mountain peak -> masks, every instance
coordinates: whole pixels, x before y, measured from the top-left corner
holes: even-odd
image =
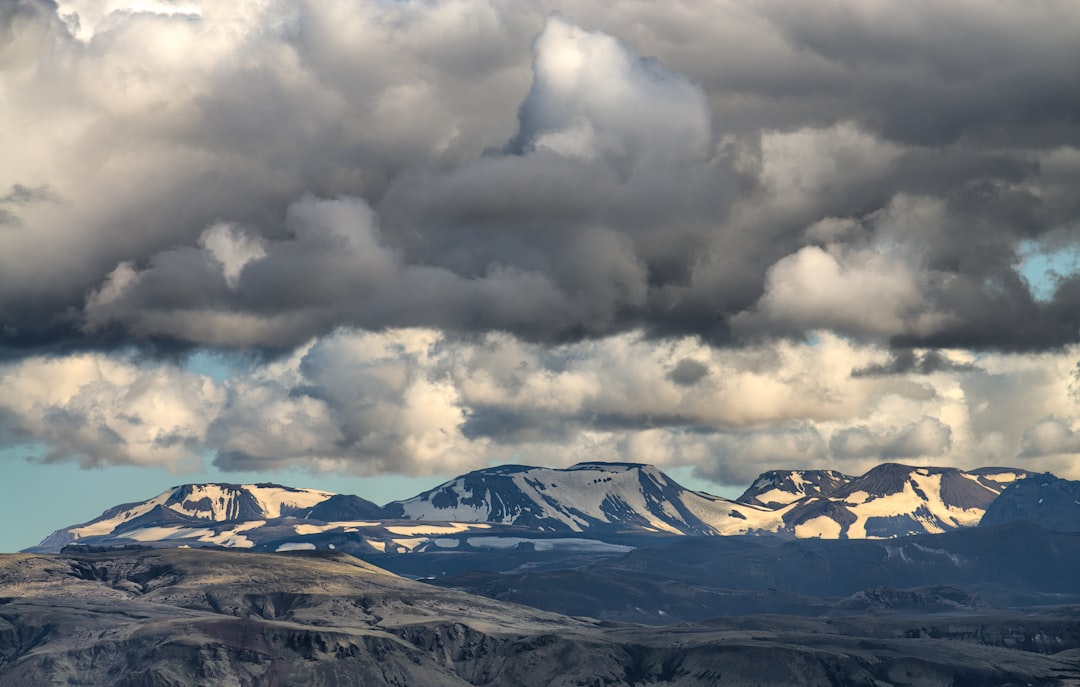
[[[589,461],[561,469],[517,466],[480,470],[458,477],[413,498],[388,504],[388,514],[406,519],[497,523],[550,531],[638,531],[680,534],[715,534],[719,531],[749,531],[755,508],[687,490],[652,465],[635,463]]]
[[[829,496],[855,478],[833,470],[773,470],[760,474],[750,486],[736,501],[772,508],[782,507],[804,498],[811,497]]]
[[[655,465],[645,463],[606,461],[583,461],[575,464],[565,469],[570,471],[577,470],[597,470],[617,472],[632,471],[661,472]]]
[[[334,493],[318,490],[294,488],[271,483],[241,484],[221,483],[182,484],[152,500],[156,501],[169,494],[160,504],[181,514],[196,518],[216,521],[270,519],[286,516],[313,507],[331,497]]]

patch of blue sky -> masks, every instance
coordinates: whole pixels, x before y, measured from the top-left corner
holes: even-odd
[[[1080,273],[1080,245],[1076,244],[1055,248],[1047,248],[1034,241],[1025,241],[1019,246],[1020,261],[1016,269],[1026,281],[1033,297],[1039,302],[1047,302],[1051,300],[1061,280]]]
[[[220,383],[231,378],[242,365],[240,361],[234,356],[223,353],[200,350],[195,352],[188,357],[184,366],[187,371],[197,374],[209,376]]]
[[[745,491],[746,486],[721,485],[711,481],[695,476],[693,472],[693,466],[679,466],[677,467],[662,467],[663,472],[685,488],[696,491],[700,491],[730,499],[735,499]]]
[[[151,497],[180,480],[165,469],[134,466],[113,466],[97,469],[81,469],[70,463],[41,463],[49,450],[39,443],[0,448],[0,457],[4,478],[0,482],[0,553],[13,552],[36,544],[54,530],[93,519],[112,506]]]
[[[247,483],[271,483],[356,495],[382,505],[392,501],[408,498],[443,483],[448,476],[410,477],[391,475],[368,477],[327,473],[313,473],[299,468],[259,472],[225,472],[212,465],[212,455],[204,456],[202,467],[194,472],[176,473],[163,466],[155,467],[123,465],[84,469],[70,462],[48,463],[41,462],[48,451],[41,443],[0,448],[0,461],[4,477],[0,482],[0,553],[14,552],[37,544],[55,530],[94,519],[112,506],[149,499],[178,484],[210,482]]]

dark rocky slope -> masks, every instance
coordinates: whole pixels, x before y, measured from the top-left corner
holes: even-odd
[[[0,686],[61,684],[124,687],[172,687],[227,684],[260,687],[291,685],[396,685],[412,687],[467,685],[637,686],[774,685],[1068,685],[1080,680],[1074,615],[1018,624],[1016,618],[899,625],[877,619],[820,620],[773,617],[734,619],[660,629],[571,618],[410,582],[341,554],[266,554],[202,550],[130,550],[52,555],[11,555],[0,558]]]
[[[1080,533],[1053,532],[1022,522],[992,527],[965,528],[938,535],[921,535],[892,540],[787,540],[777,537],[721,537],[672,539],[570,570],[545,570],[500,574],[476,571],[439,578],[432,583],[561,613],[652,624],[700,620],[709,616],[769,613],[816,616],[872,610],[874,598],[882,611],[911,614],[927,613],[936,606],[940,612],[980,612],[988,607],[1048,606],[1080,602]],[[933,598],[934,587],[951,587],[960,596]]]
[[[1069,532],[1080,532],[1080,481],[1065,480],[1047,473],[1017,481],[1008,487],[988,507],[980,522],[980,526],[990,526],[1019,521],[1029,522],[1050,530]]]

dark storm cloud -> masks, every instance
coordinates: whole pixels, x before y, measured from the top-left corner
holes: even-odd
[[[667,378],[673,382],[681,386],[692,386],[704,378],[709,374],[709,368],[704,364],[698,361],[688,358],[684,358],[678,362],[674,368],[668,373]]]
[[[58,199],[46,185],[33,188],[16,183],[12,185],[8,193],[0,198],[0,204],[11,204],[20,205],[28,203],[47,201],[57,201]]]
[[[0,345],[7,355],[75,347],[206,346],[283,350],[341,327],[429,326],[458,333],[502,331],[548,344],[641,329],[654,337],[697,335],[714,344],[742,345],[824,329],[898,347],[963,347],[1020,351],[1053,348],[1080,340],[1080,280],[1064,274],[1048,300],[1037,300],[1019,269],[1030,246],[1052,251],[1077,245],[1080,173],[1080,86],[1069,67],[1080,62],[1074,3],[957,2],[675,3],[674,7],[564,2],[522,7],[504,2],[376,3],[346,1],[326,3],[200,4],[180,17],[168,3],[127,14],[95,15],[90,5],[9,2],[0,14],[0,64],[14,104],[0,125],[23,133],[0,165],[0,259]]]
[[[1075,131],[1080,94],[1080,83],[1062,81],[1062,66],[1080,55],[1075,39],[1076,19],[1067,3],[963,2],[945,3],[918,0],[909,3],[887,2],[760,3],[755,8],[770,21],[791,48],[804,53],[819,77],[825,108],[846,103],[855,116],[892,139],[912,143],[940,144],[968,138],[987,139],[1010,146],[1059,145],[1061,129]],[[751,82],[745,90],[760,90]]]
[[[470,410],[461,429],[463,435],[469,439],[489,438],[501,444],[510,445],[532,442],[543,442],[553,445],[567,445],[572,443],[583,425],[579,420],[558,415],[538,413],[523,413],[519,411],[496,407],[477,407]]]
[[[702,159],[710,144],[708,115],[701,89],[650,62],[637,60],[611,37],[584,31],[560,18],[551,18],[539,42],[534,90],[523,109],[522,139],[530,149],[527,154],[480,158],[444,174],[405,175],[378,205],[384,220],[379,227],[363,201],[345,198],[334,201],[302,200],[290,207],[284,226],[288,240],[264,242],[227,289],[204,249],[181,248],[157,254],[144,270],[125,262],[91,298],[86,309],[90,331],[125,323],[136,336],[169,336],[200,344],[231,346],[291,346],[343,324],[369,327],[425,325],[460,331],[505,329],[530,339],[553,340],[606,334],[638,321],[648,309],[648,257],[655,253],[690,269],[685,244],[705,243],[700,233],[706,222],[723,214],[722,191],[733,176],[723,163],[712,169]],[[319,238],[305,229],[311,223],[297,220],[319,208]],[[691,217],[666,211],[677,198],[687,198]],[[607,86],[627,95],[617,104],[595,93]],[[568,51],[585,63],[566,74],[562,59]],[[659,222],[674,224],[667,237],[649,236]]]
[[[889,360],[885,363],[872,365],[852,371],[852,377],[869,377],[912,374],[925,375],[941,372],[961,372],[974,370],[975,366],[969,363],[958,363],[951,360],[937,351],[930,350],[921,352],[908,349],[900,349],[892,352]]]

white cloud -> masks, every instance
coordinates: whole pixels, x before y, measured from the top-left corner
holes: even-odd
[[[209,425],[221,411],[225,398],[225,390],[208,377],[192,375],[169,366],[151,367],[115,360],[101,354],[84,354],[58,358],[33,358],[0,366],[0,384],[6,391],[0,399],[0,444],[44,443],[47,462],[73,460],[85,466],[126,463],[151,466],[167,466],[178,471],[200,463]]]
[[[675,160],[698,160],[710,158],[710,116],[703,90],[660,64],[656,59],[638,59],[620,41],[604,33],[584,30],[560,15],[550,16],[535,43],[534,78],[532,88],[520,110],[521,127],[514,145],[523,150],[548,151],[570,157],[657,162]]]
[[[917,274],[902,262],[874,251],[831,251],[809,246],[777,262],[769,271],[766,281],[766,291],[759,302],[757,315],[743,317],[742,321],[752,328],[756,320],[797,329],[830,329],[888,337],[909,331],[909,322],[921,300]]]
[[[73,35],[81,41],[89,41],[97,32],[107,30],[111,24],[119,24],[134,14],[162,15],[168,17],[179,16],[187,18],[200,16],[201,12],[198,3],[188,2],[174,2],[170,0],[60,0],[57,4],[59,10],[58,14],[68,25]]]
[[[693,338],[651,341],[637,333],[554,347],[525,343],[501,333],[463,341],[429,329],[394,329],[380,332],[344,331],[308,343],[287,357],[220,382],[168,365],[150,367],[94,354],[7,363],[0,371],[6,393],[0,408],[0,442],[11,446],[32,439],[46,444],[51,460],[74,460],[87,465],[125,463],[182,467],[208,450],[225,469],[271,469],[289,466],[360,473],[451,474],[509,460],[561,466],[582,460],[635,460],[668,466],[692,466],[711,479],[740,485],[765,469],[812,467],[859,473],[884,460],[967,467],[1010,464],[1075,476],[1076,431],[1068,419],[1077,415],[1069,383],[1080,349],[1039,357],[984,355],[975,364],[874,375],[852,374],[888,361],[888,350],[823,334],[814,346],[780,341],[755,349],[715,349]],[[693,360],[709,373],[682,379],[670,375],[684,360]],[[1017,399],[1017,405],[1004,409],[998,401],[1003,396]]]
[[[178,465],[207,448],[232,465],[300,465],[360,471],[447,472],[508,459],[550,463],[625,457],[707,467],[713,476],[742,480],[756,468],[805,461],[856,472],[885,455],[970,466],[1020,460],[1077,474],[1069,459],[1078,412],[1068,387],[1077,354],[1076,287],[1062,279],[1057,301],[1034,302],[1015,269],[1024,240],[1056,254],[1076,244],[1077,153],[1075,147],[1075,3],[863,2],[805,3],[447,0],[437,2],[64,0],[0,5],[0,67],[6,107],[0,108],[0,347],[4,385],[2,442],[44,441],[53,459]],[[253,372],[214,384],[171,366],[94,353],[37,357],[39,351],[137,349],[148,342],[241,349],[285,356]],[[938,346],[967,347],[970,366],[950,366],[931,353]],[[918,365],[894,365],[889,342],[922,348]]]

